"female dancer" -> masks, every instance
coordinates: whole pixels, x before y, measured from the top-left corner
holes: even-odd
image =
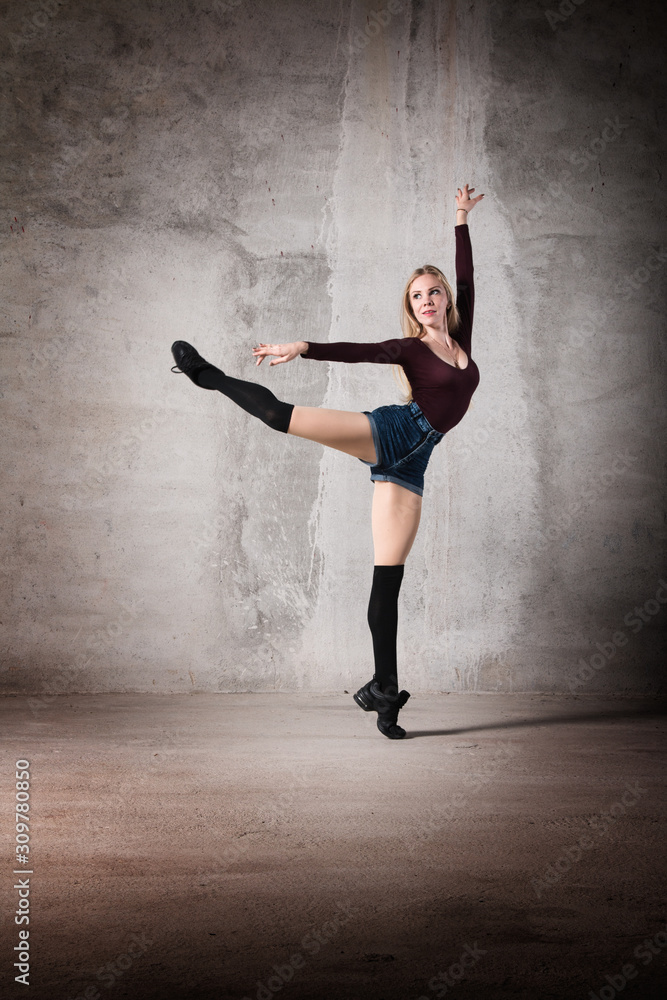
[[[205,360],[184,340],[171,345],[176,367],[200,387],[219,391],[274,429],[346,452],[370,466],[373,484],[372,525],[375,563],[368,615],[374,650],[375,676],[353,696],[363,710],[378,712],[377,728],[390,739],[403,739],[406,731],[397,724],[398,713],[410,696],[407,691],[398,691],[396,655],[397,603],[406,560],[415,539],[420,519],[425,470],[433,449],[463,417],[479,381],[479,372],[470,352],[474,302],[473,261],[467,221],[469,212],[484,196],[471,197],[475,189],[466,185],[456,195],[456,304],[448,281],[439,269],[429,264],[414,271],[404,290],[402,321],[404,338],[374,343],[317,343],[262,344],[252,349],[258,366],[267,355],[276,358],[269,366],[302,357],[320,360],[400,365],[412,388],[408,404],[383,406],[373,411],[351,412],[282,403],[267,387],[228,376]]]

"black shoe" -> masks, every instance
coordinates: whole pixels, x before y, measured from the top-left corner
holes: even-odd
[[[375,710],[374,700],[370,692],[371,685],[374,683],[374,677],[367,684],[356,692],[353,696],[354,700],[363,710],[367,712]]]
[[[411,695],[405,689],[396,695],[394,687],[393,691],[382,692],[377,682],[373,682],[371,689],[371,695],[382,703],[377,709],[378,713],[377,725],[380,732],[390,739],[403,739],[407,732],[397,724],[398,712],[405,704]]]
[[[186,374],[195,384],[199,385],[197,378],[198,374],[203,370],[207,368],[214,368],[214,366],[205,361],[191,345],[183,341],[177,341],[172,344],[171,350],[176,363],[176,365],[170,369],[174,372]],[[205,388],[213,388],[208,386],[199,386]]]
[[[395,688],[390,688],[384,692],[380,689],[378,682],[372,679],[353,696],[356,703],[365,711],[377,711],[378,715],[377,724],[379,731],[390,739],[403,739],[406,734],[405,730],[397,724],[398,711],[405,705],[410,696],[409,692],[404,690],[397,694]]]

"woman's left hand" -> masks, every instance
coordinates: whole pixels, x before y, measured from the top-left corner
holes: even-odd
[[[470,188],[468,184],[465,184],[462,192],[461,188],[457,189],[456,203],[458,211],[460,209],[469,213],[472,209],[485,195],[481,194],[475,198],[470,197],[475,190],[475,188]]]

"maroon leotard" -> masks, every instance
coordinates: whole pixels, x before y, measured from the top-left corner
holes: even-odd
[[[352,342],[322,343],[308,342],[308,350],[300,356],[317,360],[339,361],[351,363],[366,362],[382,364],[397,364],[402,366],[411,385],[413,398],[433,427],[444,434],[458,424],[468,409],[471,398],[479,383],[479,371],[471,356],[471,340],[474,305],[473,262],[468,224],[455,226],[457,306],[461,320],[454,338],[469,357],[466,369],[458,369],[440,358],[418,338],[399,338],[377,343],[356,343]]]

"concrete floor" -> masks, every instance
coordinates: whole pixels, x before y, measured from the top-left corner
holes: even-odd
[[[615,995],[644,1000],[663,994],[667,964],[664,828],[665,705],[654,701],[505,694],[414,696],[400,717],[410,734],[404,742],[387,741],[347,695],[252,694],[185,696],[108,695],[1,701],[3,842],[11,846],[14,833],[6,804],[12,801],[14,760],[29,759],[31,772],[30,981],[32,998],[120,997],[149,998],[193,997],[211,1000],[273,997],[407,1000],[440,997],[610,998]],[[18,902],[9,863],[3,866],[2,994],[7,997],[27,995],[11,970],[18,929],[10,920]]]

